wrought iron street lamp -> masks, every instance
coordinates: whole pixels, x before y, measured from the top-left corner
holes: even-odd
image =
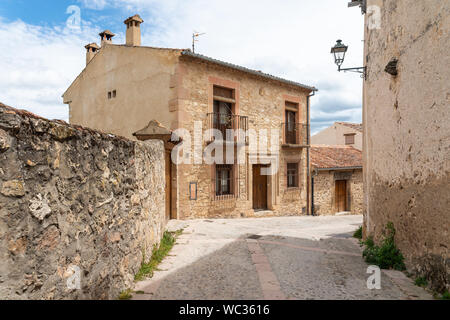
[[[348,46],[344,45],[341,40],[337,40],[336,46],[332,47],[331,52],[334,56],[335,62],[338,67],[338,71],[351,72],[361,73],[363,78],[366,79],[366,67],[352,68],[341,68],[342,65],[345,59],[346,52],[348,51]]]

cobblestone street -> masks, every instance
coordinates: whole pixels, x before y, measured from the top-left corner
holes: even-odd
[[[341,217],[299,217],[223,220],[170,221],[169,229],[173,231],[181,229],[185,229],[170,254],[159,267],[153,278],[136,284],[134,299],[138,300],[195,299],[217,299],[221,300],[238,299],[262,300],[267,299],[429,299],[433,297],[422,289],[414,285],[413,281],[400,272],[383,270],[381,276],[381,290],[371,290],[367,289],[368,265],[362,260],[361,249],[357,240],[352,238],[352,234],[362,223],[362,216],[343,216]]]

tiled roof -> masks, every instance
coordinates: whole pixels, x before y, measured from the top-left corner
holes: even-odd
[[[318,89],[314,87],[305,85],[297,82],[278,77],[259,71],[254,70],[241,66],[219,60],[205,56],[200,54],[194,53],[190,50],[183,50],[181,54],[184,56],[188,56],[212,63],[218,64],[223,66],[237,70],[255,75],[261,77],[281,82],[298,87],[312,91],[318,91]]]
[[[336,124],[338,124],[349,127],[360,132],[363,132],[363,124],[354,123],[344,122],[336,122]]]
[[[362,167],[362,152],[350,146],[339,146],[317,145],[313,145],[311,148],[311,163],[313,167],[320,169],[343,168],[349,168]]]

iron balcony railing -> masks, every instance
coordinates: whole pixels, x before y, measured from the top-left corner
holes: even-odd
[[[283,146],[302,146],[307,147],[308,145],[309,126],[305,124],[295,123],[283,123],[282,126]]]
[[[248,130],[248,117],[244,116],[234,115],[230,114],[212,113],[208,113],[208,123],[209,129],[215,129],[219,131],[222,135],[222,141],[232,141],[242,143],[246,143],[246,135],[245,135]],[[215,140],[214,135],[211,135],[210,141]],[[231,136],[230,136],[229,130],[233,130]]]

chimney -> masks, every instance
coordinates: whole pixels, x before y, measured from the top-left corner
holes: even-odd
[[[112,44],[112,38],[116,35],[107,29],[99,34],[101,38],[101,45],[103,48],[104,44]]]
[[[139,15],[135,15],[131,17],[130,17],[123,22],[127,25],[126,36],[126,45],[129,46],[140,46],[141,44],[141,34],[140,25],[144,22]]]
[[[87,51],[86,54],[86,65],[92,60],[97,53],[100,48],[96,43],[91,43],[85,46],[85,47]]]

